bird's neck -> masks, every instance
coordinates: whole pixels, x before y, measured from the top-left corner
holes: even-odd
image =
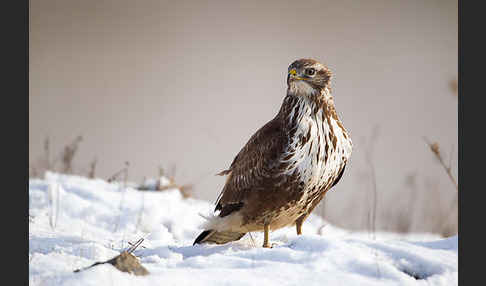
[[[278,115],[282,123],[289,132],[290,138],[299,134],[310,134],[311,126],[317,126],[317,132],[330,132],[323,137],[332,138],[332,146],[336,147],[338,142],[343,149],[344,154],[350,155],[352,148],[352,142],[347,131],[344,127],[336,112],[334,102],[329,90],[325,89],[318,97],[311,97],[307,95],[296,95],[288,93],[284,100]]]
[[[330,89],[326,88],[323,89],[318,92],[316,91],[303,92],[302,90],[296,93],[294,89],[290,88],[287,91],[287,95],[283,102],[278,116],[284,117],[281,119],[295,120],[294,115],[300,114],[298,117],[315,115],[319,112],[338,119],[334,105],[334,101]]]

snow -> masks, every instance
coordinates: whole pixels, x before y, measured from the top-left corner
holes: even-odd
[[[191,198],[184,199],[177,189],[162,191],[137,191],[131,183],[126,187],[120,183],[47,172],[44,179],[29,179],[29,285],[297,285],[458,285],[458,235],[444,238],[431,234],[408,234],[352,232],[329,224],[317,216],[311,215],[303,227],[304,235],[296,236],[294,228],[281,229],[271,233],[270,238],[274,245],[272,249],[261,248],[263,237],[261,233],[247,235],[239,241],[221,245],[192,245],[196,236],[202,231],[200,227],[211,213],[214,207],[211,203]],[[111,265],[104,264],[74,274],[73,270],[88,266],[98,261],[105,261],[114,257],[143,236],[144,242],[134,253],[150,274],[146,276],[137,276],[119,271]]]

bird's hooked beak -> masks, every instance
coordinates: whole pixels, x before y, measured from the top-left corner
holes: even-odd
[[[299,77],[297,73],[296,69],[291,69],[288,73],[288,79],[303,80],[305,80],[305,78]]]

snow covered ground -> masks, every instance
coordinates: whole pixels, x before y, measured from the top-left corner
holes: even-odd
[[[352,232],[332,226],[317,216],[311,216],[304,224],[302,236],[296,236],[294,227],[271,232],[270,239],[275,245],[270,249],[260,248],[263,238],[260,232],[245,236],[242,240],[224,245],[202,245],[192,246],[195,237],[202,231],[199,227],[214,207],[211,203],[190,198],[185,200],[176,189],[161,192],[151,191],[138,191],[132,188],[123,188],[122,184],[46,172],[45,179],[30,179],[29,187],[29,285],[280,285],[458,285],[458,235],[443,239],[436,235],[426,234],[401,235],[390,233],[376,233],[374,237],[366,232]],[[109,264],[103,264],[74,274],[73,270],[113,258],[141,237],[146,239],[134,253],[150,274],[146,276],[136,276],[119,271]]]

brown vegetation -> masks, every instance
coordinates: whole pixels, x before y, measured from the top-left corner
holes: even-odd
[[[399,205],[392,209],[383,204],[383,198],[378,201],[378,195],[376,178],[372,155],[374,146],[378,137],[379,127],[375,127],[370,137],[359,145],[365,154],[366,169],[362,175],[365,185],[369,185],[369,192],[366,196],[368,203],[368,209],[363,223],[372,235],[378,229],[407,233],[414,230],[414,221],[418,219],[417,215],[427,218],[430,231],[446,236],[457,233],[457,219],[453,219],[457,212],[457,194],[449,204],[449,199],[443,197],[436,183],[426,180],[424,186],[419,185],[417,173],[406,174],[404,190],[409,190],[394,198]],[[36,177],[42,176],[46,170],[63,173],[74,174],[95,178],[98,158],[93,159],[85,173],[75,167],[74,160],[83,137],[79,136],[66,145],[53,161],[51,157],[52,149],[50,140],[47,136],[43,143],[44,154],[36,163],[29,167],[29,177]],[[174,164],[168,173],[162,166],[158,170],[158,178],[155,185],[149,185],[144,182],[134,187],[141,191],[164,191],[177,188],[185,199],[193,196],[194,183],[180,184],[175,181],[176,166]],[[448,166],[438,143],[432,143],[424,138],[430,150],[443,168],[454,187],[458,190],[457,182],[451,171],[452,155],[451,153]],[[106,179],[109,182],[120,181],[124,183],[120,186],[124,191],[127,187],[130,163],[126,161],[124,166]],[[326,200],[323,200],[317,213],[326,219]],[[376,213],[379,204],[380,212]],[[319,231],[321,232],[325,226],[324,224]],[[124,202],[120,201],[120,208]],[[424,191],[419,190],[424,187]]]
[[[74,140],[67,144],[65,146],[61,152],[52,160],[51,157],[51,142],[48,136],[44,141],[44,153],[42,157],[35,163],[31,166],[29,166],[29,178],[37,178],[43,175],[46,171],[51,171],[63,173],[68,174],[80,173],[79,170],[75,170],[73,166],[74,159],[77,152],[79,148],[79,144],[82,142],[83,138],[82,136],[77,136]],[[93,171],[93,177],[94,175],[94,169]],[[60,165],[58,164],[60,161]]]
[[[458,194],[458,184],[452,173],[451,169],[452,155],[450,155],[450,161],[449,166],[445,164],[440,148],[439,144],[436,142],[432,143],[426,138],[424,138],[431,151],[437,159],[439,163],[443,168],[452,184],[455,188],[457,192],[456,192],[454,200],[451,203],[448,211],[442,214],[438,223],[438,227],[441,233],[446,236],[452,234],[457,233],[457,219],[451,222],[450,219],[452,214],[456,214],[457,210]]]
[[[110,264],[120,271],[130,273],[135,275],[140,276],[148,275],[149,273],[147,269],[141,265],[139,261],[132,253],[138,246],[140,246],[144,239],[140,238],[135,244],[129,244],[132,246],[115,257],[109,260],[101,262],[97,262],[85,268],[79,269],[74,270],[75,273],[91,268],[98,265],[105,264]]]
[[[164,168],[159,166],[159,176],[155,185],[156,186],[150,186],[144,183],[140,184],[136,189],[143,191],[165,191],[171,189],[178,189],[181,193],[184,198],[188,198],[193,196],[193,190],[194,184],[191,183],[182,185],[176,183],[175,178],[175,172],[176,168],[174,165],[169,175],[165,172]],[[169,183],[162,182],[161,178],[167,178]]]
[[[74,174],[87,177],[93,179],[96,175],[96,168],[99,160],[95,157],[90,163],[86,173],[81,170],[83,169],[76,169],[73,162],[83,138],[82,136],[77,136],[74,140],[64,146],[64,147],[54,160],[51,159],[51,143],[48,136],[44,141],[43,148],[44,152],[43,156],[36,161],[33,165],[29,166],[29,178],[38,178],[43,176],[46,171],[51,171],[66,174]],[[176,183],[175,178],[176,166],[174,165],[171,170],[170,174],[166,174],[165,169],[159,166],[159,176],[155,188],[151,188],[143,183],[135,187],[137,189],[141,191],[163,191],[171,189],[178,189],[184,198],[188,198],[193,196],[194,183],[182,184]],[[128,174],[130,163],[126,160],[124,167],[114,173],[105,180],[108,182],[113,182],[122,179],[124,188],[126,188],[128,179]],[[169,182],[167,183],[162,183],[161,178],[166,177]]]

